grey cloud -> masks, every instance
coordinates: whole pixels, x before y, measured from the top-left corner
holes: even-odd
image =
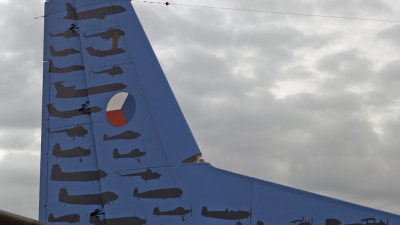
[[[36,7],[30,7],[21,1],[15,1],[11,4],[1,5],[2,11],[2,18],[5,22],[0,24],[0,27],[3,33],[7,34],[7,41],[0,42],[0,48],[4,51],[0,58],[0,94],[3,99],[0,104],[0,124],[4,126],[18,127],[21,126],[29,126],[31,127],[38,126],[40,117],[41,82],[41,67],[42,61],[41,46],[37,44],[42,42],[43,23],[39,20],[35,20],[34,17],[43,15],[41,7],[40,1],[36,0]],[[23,23],[27,29],[19,29]],[[34,101],[26,101],[32,97],[36,97]],[[16,12],[19,12],[22,16],[15,16]]]
[[[295,65],[295,66],[287,68],[287,69],[283,71],[284,78],[288,80],[306,80],[315,77],[315,75],[309,68],[304,65]]]
[[[396,104],[400,96],[400,92],[398,88],[400,84],[400,79],[398,75],[400,71],[399,60],[395,60],[386,64],[377,74],[372,81],[374,85],[374,89],[369,92],[366,96],[366,102],[370,105],[374,107],[380,107],[387,106],[392,104]]]
[[[315,3],[312,1],[307,0],[305,1],[298,1],[292,0],[284,1],[264,0],[260,0],[252,1],[251,5],[244,1],[237,0],[235,1],[231,1],[229,2],[231,6],[236,6],[237,8],[246,9],[264,10],[273,11],[293,12],[304,13],[312,13],[315,9]],[[272,16],[276,19],[285,19],[285,16],[279,15],[269,15]]]
[[[381,31],[376,35],[376,39],[381,39],[390,41],[391,43],[397,47],[399,47],[400,45],[400,25],[396,25],[389,27]]]
[[[373,19],[375,19],[376,14],[385,15],[393,11],[391,7],[385,1],[379,0],[328,0],[318,5],[322,11],[328,15],[341,16],[365,17],[372,16]]]
[[[345,89],[353,85],[361,85],[371,79],[375,73],[373,64],[371,60],[360,55],[361,54],[354,50],[349,50],[347,51],[342,51],[330,54],[323,57],[317,62],[316,67],[319,71],[324,72],[331,76],[323,80],[324,84],[322,87],[321,91],[330,90],[330,91],[342,89],[347,90]]]
[[[9,128],[7,129],[0,129],[0,149],[10,151],[12,150],[17,151],[25,151],[30,150],[38,152],[40,148],[40,138],[41,136],[40,129],[33,129],[27,128],[23,129],[19,128]]]
[[[325,113],[330,114],[328,113],[336,114],[347,115],[360,112],[362,109],[362,98],[356,94],[348,92],[341,92],[343,93],[325,94],[318,94],[302,93],[290,96],[284,102],[289,102],[294,105],[295,108],[304,112]]]
[[[38,203],[39,181],[39,156],[28,152],[21,152],[17,153],[13,152],[8,152],[0,161],[0,171],[2,171],[2,175],[0,177],[0,191],[1,195],[0,208],[13,213],[26,216],[34,219],[38,219]]]

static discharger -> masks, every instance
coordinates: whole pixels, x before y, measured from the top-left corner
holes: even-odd
[[[118,33],[114,33],[113,38],[112,46],[112,50],[115,51],[118,49],[118,41],[119,37]]]

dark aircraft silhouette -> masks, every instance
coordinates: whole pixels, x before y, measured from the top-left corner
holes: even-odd
[[[104,134],[103,141],[116,140],[122,140],[120,139],[126,140],[137,139],[140,135],[141,137],[140,133],[135,132],[130,130],[123,132],[120,134],[112,136],[109,137],[106,133],[105,136]]]
[[[48,111],[50,116],[55,117],[66,118],[70,118],[76,116],[86,115],[90,115],[92,113],[96,113],[101,111],[102,109],[96,106],[87,108],[88,107],[83,107],[78,109],[63,111],[58,111],[54,104],[49,104],[47,105]]]
[[[313,223],[313,219],[309,220],[304,220],[304,217],[301,218],[303,219],[294,220],[289,222],[292,223],[294,225],[312,225]]]
[[[49,46],[50,52],[52,57],[62,57],[70,55],[79,53],[80,51],[77,50],[73,48],[71,48],[59,51],[56,51],[53,46]]]
[[[92,70],[91,69],[90,73],[94,73],[95,75],[100,74],[106,73],[111,76],[120,75],[124,72],[123,71],[120,66],[114,65],[113,67],[107,70],[103,70],[96,72]]]
[[[67,190],[65,188],[61,188],[59,194],[59,201],[67,204],[86,205],[104,205],[109,203],[114,200],[118,199],[118,195],[112,192],[105,192],[98,194],[75,195],[73,196],[68,194]]]
[[[78,223],[80,220],[80,215],[76,214],[70,214],[62,216],[61,216],[57,218],[54,217],[53,213],[50,213],[48,219],[48,221],[52,223],[57,222],[61,222],[74,223]]]
[[[69,29],[61,33],[55,34],[54,34],[51,32],[49,32],[49,33],[52,38],[55,37],[62,37],[66,38],[66,39],[79,37],[79,35],[75,30],[71,30]]]
[[[88,38],[95,37],[99,37],[108,41],[109,39],[113,38],[114,34],[117,34],[119,36],[124,36],[125,34],[125,32],[123,30],[114,28],[112,28],[100,33],[96,33],[91,35],[86,35],[84,32],[83,35],[84,37],[88,39]]]
[[[203,206],[202,209],[201,216],[202,214],[205,218],[206,217],[221,219],[228,220],[232,220],[236,221],[236,225],[241,225],[243,224],[239,221],[242,219],[246,219],[250,217],[251,215],[251,213],[246,211],[240,211],[242,210],[235,211],[231,210],[230,212],[227,208],[225,211],[208,211],[207,207]]]
[[[113,151],[113,158],[117,159],[122,158],[133,158],[140,162],[140,157],[141,157],[147,154],[146,150],[143,152],[142,152],[138,149],[137,148],[132,150],[128,153],[124,154],[121,154],[119,153],[117,148],[116,147]]]
[[[145,172],[132,173],[126,174],[120,174],[119,171],[114,171],[115,173],[123,178],[124,177],[140,176],[142,180],[146,181],[147,183],[147,180],[153,180],[157,179],[158,180],[161,176],[162,175],[157,172],[153,172],[151,169],[148,168]]]
[[[61,147],[59,143],[58,143],[53,147],[52,154],[57,158],[67,158],[80,157],[80,162],[82,162],[82,156],[85,157],[91,154],[91,150],[80,147],[79,146],[72,149],[65,150],[61,150]]]
[[[96,212],[90,214],[89,224],[100,225],[120,225],[124,224],[129,225],[142,225],[146,224],[146,219],[142,219],[139,217],[135,216],[129,217],[113,218],[103,219],[102,221],[98,215],[100,214],[104,214],[103,212],[99,213],[101,211],[94,211]]]
[[[57,92],[56,97],[59,98],[73,98],[86,97],[89,95],[99,94],[104,93],[118,91],[126,88],[127,86],[121,83],[116,83],[103,85],[92,87],[90,87],[86,89],[81,89],[75,90],[75,86],[65,87],[62,83],[65,81],[61,81],[53,83],[55,87]]]
[[[139,193],[138,188],[135,188],[133,194],[133,196],[139,198],[137,199],[144,198],[159,198],[163,199],[172,198],[179,198],[181,197],[183,193],[182,189],[178,188],[172,188],[160,189],[152,190],[145,192]]]
[[[87,47],[86,49],[88,53],[92,56],[97,57],[105,57],[113,55],[121,54],[125,52],[125,50],[120,48],[107,50],[94,49],[93,47]]]
[[[55,131],[51,131],[48,129],[47,129],[50,134],[57,133],[64,133],[64,131],[67,135],[67,136],[71,137],[75,140],[76,137],[84,137],[88,132],[84,127],[80,125],[76,125],[74,128],[64,129]]]
[[[183,222],[184,221],[185,221],[184,215],[189,214],[187,213],[192,213],[192,209],[188,210],[184,209],[183,207],[179,207],[173,210],[172,210],[161,212],[157,206],[153,211],[153,215],[157,215],[157,217],[161,215],[168,216],[181,216]]]
[[[68,15],[63,18],[66,19],[74,20],[78,20],[95,19],[93,18],[100,19],[105,19],[106,16],[121,13],[127,11],[124,7],[116,5],[98,8],[97,9],[93,9],[81,12],[77,12],[75,8],[69,3],[66,3],[67,14]]]
[[[337,219],[331,218],[327,218],[325,221],[325,225],[341,225],[341,221]]]
[[[371,217],[372,218],[367,218],[361,219],[361,222],[363,223],[359,223],[347,224],[350,225],[389,225],[389,223],[388,218],[386,222],[386,223],[380,219],[379,222],[376,222],[376,219]]]
[[[107,176],[106,172],[102,170],[91,171],[71,172],[63,172],[61,169],[60,165],[56,164],[55,163],[52,167],[51,174],[51,178],[49,179],[56,181],[74,181],[87,182],[99,180]]]
[[[66,73],[71,72],[84,70],[85,67],[81,65],[74,65],[63,68],[60,68],[56,67],[52,61],[50,61],[50,68],[49,72],[52,73]]]

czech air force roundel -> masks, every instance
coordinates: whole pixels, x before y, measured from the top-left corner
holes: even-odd
[[[136,109],[136,103],[134,97],[130,94],[126,92],[121,92],[116,94],[110,99],[110,100],[107,106],[106,112],[106,116],[110,124],[114,126],[123,126],[127,124],[133,117],[135,113]]]

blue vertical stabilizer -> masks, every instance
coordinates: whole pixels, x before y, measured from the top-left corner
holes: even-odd
[[[45,32],[44,37],[42,141],[40,205],[40,221],[64,224],[70,223],[103,225],[124,224],[237,224],[255,224],[332,225],[351,224],[386,225],[400,223],[400,217],[395,215],[306,192],[216,169],[207,163],[193,163],[201,153],[190,130],[132,6],[129,0],[52,0],[45,3]]]

